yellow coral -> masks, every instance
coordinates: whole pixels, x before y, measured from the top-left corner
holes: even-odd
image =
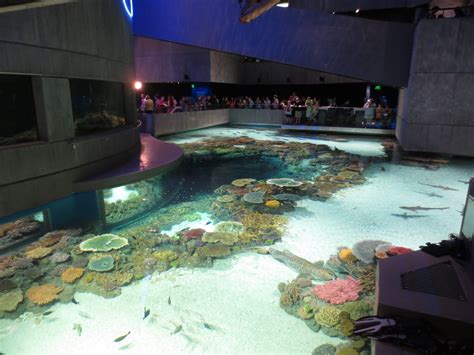
[[[348,248],[343,248],[345,249],[341,249],[338,254],[340,260],[344,262],[355,262],[357,259],[357,257],[353,254],[352,249]]]
[[[246,231],[241,238],[241,242],[244,243],[254,240],[258,241],[270,234],[273,234],[279,236],[283,234],[288,219],[283,216],[274,215],[270,214],[254,212],[251,212],[244,215],[241,220],[242,224],[246,227]]]
[[[50,254],[53,250],[52,248],[44,247],[39,247],[26,251],[26,256],[32,259],[40,259]]]
[[[161,250],[163,251],[158,251],[153,254],[154,257],[157,261],[162,262],[170,262],[177,259],[178,258],[178,254],[175,252],[171,250]]]
[[[45,285],[31,287],[26,293],[26,297],[31,301],[36,304],[40,305],[44,305],[52,302],[58,298],[58,294],[64,289],[53,284],[43,284]]]
[[[265,205],[266,206],[270,208],[279,208],[280,206],[280,202],[276,200],[270,200],[266,202]]]
[[[72,268],[74,267],[66,269],[61,275],[61,279],[65,282],[68,283],[72,283],[76,281],[78,279],[84,274],[84,269],[82,268]]]
[[[340,317],[341,311],[337,308],[333,306],[325,306],[320,309],[315,315],[315,321],[321,325],[324,326],[328,327],[332,327],[338,324],[340,320]]]

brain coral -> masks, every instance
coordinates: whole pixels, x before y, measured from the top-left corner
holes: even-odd
[[[339,323],[341,311],[337,308],[333,306],[323,306],[325,307],[321,307],[319,311],[315,314],[315,321],[319,324],[323,326],[330,327],[336,326]]]
[[[74,282],[81,277],[84,273],[84,269],[82,268],[76,268],[72,267],[67,269],[61,274],[61,278],[64,282],[68,283],[72,283]]]
[[[319,298],[332,304],[342,304],[348,301],[353,301],[357,300],[362,289],[358,280],[356,280],[349,276],[347,279],[338,279],[326,282],[325,284],[315,286],[312,291]]]
[[[23,297],[22,293],[20,289],[16,289],[5,293],[0,293],[0,311],[10,312],[15,311],[19,303],[23,302]]]
[[[58,294],[64,289],[53,284],[43,284],[45,285],[31,287],[26,293],[26,297],[31,301],[36,304],[40,305],[44,305],[52,302],[58,298]]]
[[[81,251],[94,251],[92,252],[100,251],[104,252],[109,251],[113,249],[119,249],[123,247],[128,245],[128,240],[113,234],[102,234],[104,235],[96,236],[86,240],[79,245]]]

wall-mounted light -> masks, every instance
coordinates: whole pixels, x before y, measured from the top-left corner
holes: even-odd
[[[134,87],[137,91],[142,89],[143,85],[142,82],[138,81],[135,81],[134,86]]]
[[[283,8],[288,8],[289,6],[289,2],[288,0],[284,1],[286,0],[281,0],[283,1],[279,1],[281,2],[276,5],[277,6]]]
[[[133,4],[133,0],[122,0],[125,10],[129,16],[131,18],[132,18],[134,13]]]
[[[361,11],[360,10],[359,8],[355,10],[356,15],[357,14]]]

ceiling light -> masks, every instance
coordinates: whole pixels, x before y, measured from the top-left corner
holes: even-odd
[[[356,15],[357,14],[361,11],[360,10],[359,8],[355,10]]]
[[[284,1],[285,0],[281,1],[280,0],[280,4],[279,2],[276,6],[283,8],[288,8],[289,6],[289,2],[288,0]]]
[[[138,81],[137,80],[134,84],[134,88],[137,90],[140,90],[141,89],[143,85],[142,86],[142,82]]]

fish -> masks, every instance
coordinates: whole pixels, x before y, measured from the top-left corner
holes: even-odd
[[[417,211],[421,211],[436,210],[442,210],[449,209],[449,207],[431,207],[413,206],[401,206],[398,208],[404,209],[417,213]]]
[[[168,300],[168,305],[171,305],[171,298],[169,295]]]
[[[421,218],[426,217],[430,217],[427,215],[410,215],[406,213],[402,213],[404,214],[391,214],[392,216],[399,217],[404,219]]]
[[[173,335],[178,333],[183,329],[182,325],[178,325],[173,332],[170,333],[170,335]]]
[[[42,314],[43,316],[47,316],[53,313],[53,312],[54,311],[51,310],[47,311]]]
[[[385,167],[381,167],[381,171],[384,172],[386,171]]]
[[[144,308],[144,313],[143,320],[147,318],[150,314],[150,309],[148,309]]]
[[[215,328],[211,325],[205,322],[204,321],[203,325],[206,329],[211,330],[215,330]]]
[[[115,339],[114,338],[114,342],[120,342],[124,340],[124,339],[132,332],[128,331],[129,332],[124,335],[120,336]]]
[[[414,192],[425,195],[429,197],[434,197],[441,198],[444,196],[431,192],[433,193],[429,193],[418,191],[414,191]]]
[[[458,191],[460,190],[449,187],[441,185],[435,185],[423,183],[419,183],[422,185],[429,186],[435,188],[441,189],[449,191]]]
[[[293,254],[287,250],[281,251],[271,248],[269,248],[269,254],[277,260],[288,266],[296,271],[300,273],[309,275],[316,280],[326,281],[331,280],[335,277],[332,272],[320,266],[315,265],[307,260],[297,256]]]
[[[78,314],[80,316],[83,318],[88,319],[92,319],[92,318],[88,313],[81,311],[79,311]]]
[[[73,297],[72,300],[73,303],[77,305],[80,303]]]
[[[466,184],[469,184],[471,182],[467,181],[458,180],[458,182]]]
[[[208,225],[212,223],[212,221],[209,221],[205,224]]]
[[[76,330],[78,334],[78,336],[81,336],[82,334],[82,328],[81,324],[77,323],[74,323],[73,326],[73,330]]]

